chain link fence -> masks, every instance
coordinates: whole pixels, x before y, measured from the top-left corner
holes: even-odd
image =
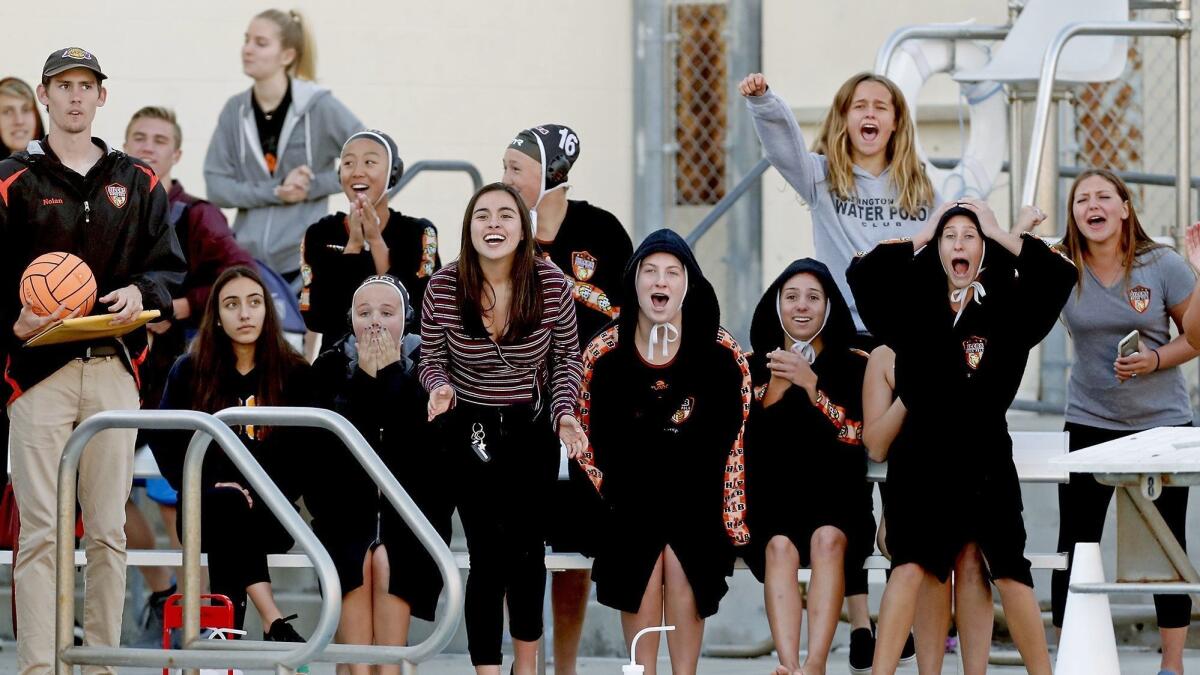
[[[1176,169],[1176,42],[1166,38],[1131,38],[1126,72],[1115,82],[1088,86],[1079,91],[1075,103],[1076,141],[1076,164],[1082,167],[1102,167],[1174,176]],[[1140,220],[1153,236],[1171,236],[1175,213],[1175,191],[1172,186],[1131,186]],[[1194,33],[1191,44],[1191,104],[1194,111],[1200,101],[1200,59],[1200,43]],[[1139,10],[1131,13],[1134,20],[1166,21],[1174,17],[1170,10]],[[1192,0],[1193,30],[1200,29],[1195,18],[1200,8],[1200,0]],[[1200,175],[1200,164],[1196,160],[1196,147],[1193,139],[1192,175]],[[1193,196],[1193,207],[1200,200]]]
[[[726,188],[728,109],[727,19],[729,9],[726,2],[673,2],[669,4],[668,25],[672,37],[668,61],[671,78],[671,117],[674,121],[673,138],[675,152],[671,168],[675,206],[702,206],[714,204],[724,196]]]

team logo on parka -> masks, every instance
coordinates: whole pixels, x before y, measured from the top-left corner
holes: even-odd
[[[581,252],[572,252],[572,266],[574,275],[577,280],[583,282],[587,282],[594,274],[596,267],[596,258],[586,251]]]
[[[986,345],[986,339],[976,336],[971,336],[963,341],[964,354],[967,365],[973,370],[978,368],[983,357]]]
[[[694,398],[689,396],[684,399],[679,409],[671,417],[672,422],[676,425],[681,425],[691,416],[694,406]]]
[[[1140,285],[1127,290],[1128,300],[1132,308],[1139,313],[1143,313],[1149,308],[1151,297],[1151,290],[1144,286]]]
[[[106,186],[105,191],[110,202],[117,208],[121,208],[127,203],[128,189],[123,185],[118,183],[114,183]]]

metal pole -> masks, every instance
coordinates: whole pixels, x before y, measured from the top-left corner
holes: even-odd
[[[1121,487],[1137,510],[1145,524],[1180,577],[1194,588],[1200,584],[1200,577],[1186,553],[1156,506],[1142,495],[1139,486],[1126,486]],[[1200,606],[1200,591],[1188,591],[1196,605]]]
[[[397,184],[389,192],[389,199],[395,195],[418,175],[424,171],[447,172],[465,172],[472,182],[474,192],[479,190],[484,184],[479,170],[470,162],[459,160],[421,160],[406,169]]]
[[[981,25],[936,24],[932,25],[916,25],[903,27],[892,33],[878,50],[874,70],[878,74],[887,74],[894,53],[904,41],[915,39],[962,39],[1001,40],[1005,38],[1012,26],[1007,25]]]
[[[1009,95],[1010,104],[1009,113],[1009,125],[1010,129],[1009,140],[1009,191],[1010,195],[1009,216],[1010,229],[1015,222],[1021,206],[1021,196],[1019,190],[1020,182],[1020,171],[1024,161],[1023,151],[1024,147],[1023,140],[1023,100],[1016,91],[1010,88]]]
[[[725,84],[728,113],[726,187],[730,186],[752,172],[762,157],[752,118],[736,88],[741,79],[748,73],[761,71],[762,0],[732,0],[728,5],[728,78]],[[735,338],[743,345],[749,345],[748,332],[753,310],[762,290],[762,212],[761,181],[753,180],[744,198],[737,202],[727,222],[727,249],[723,257],[730,285],[721,304],[729,316],[727,325],[734,327]]]
[[[1042,152],[1047,137],[1050,118],[1052,92],[1062,51],[1068,41],[1076,36],[1149,36],[1176,37],[1190,30],[1189,25],[1176,22],[1157,22],[1136,21],[1132,22],[1080,22],[1069,24],[1060,30],[1045,52],[1038,88],[1030,147],[1024,178],[1021,203],[1026,204],[1036,204],[1039,175],[1041,171]]]
[[[1172,231],[1177,249],[1182,245],[1191,214],[1189,201],[1191,196],[1189,187],[1190,163],[1190,30],[1182,30],[1176,38],[1177,71],[1177,160],[1176,181],[1177,203],[1176,226]],[[1176,21],[1190,29],[1191,21],[1190,0],[1179,0],[1175,16]]]
[[[633,43],[634,119],[635,144],[634,151],[634,216],[632,227],[633,241],[638,242],[651,232],[666,225],[665,194],[665,113],[664,96],[666,20],[665,0],[635,0],[634,7]]]

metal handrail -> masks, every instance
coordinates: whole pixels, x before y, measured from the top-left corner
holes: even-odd
[[[313,662],[396,664],[402,661],[418,663],[440,653],[454,637],[463,609],[464,591],[456,558],[425,516],[360,432],[344,417],[327,409],[298,407],[234,407],[215,412],[215,418],[229,425],[262,425],[327,429],[338,437],[380,489],[438,565],[447,593],[447,600],[431,634],[422,642],[409,646],[330,645],[308,659]],[[199,579],[200,564],[199,549],[186,546],[189,523],[185,516],[184,579],[185,608],[189,593],[198,593],[198,586],[187,583],[189,579]],[[281,643],[239,640],[235,642],[205,641],[190,643],[189,647],[202,649],[267,650],[287,649]],[[340,593],[339,587],[327,588],[323,586],[324,593]],[[195,536],[199,535],[199,521],[195,519]],[[188,477],[189,464],[185,464],[185,482]],[[193,462],[198,467],[201,456]],[[188,463],[194,461],[189,453]]]
[[[878,52],[874,68],[875,73],[885,76],[895,52],[904,41],[915,39],[965,39],[998,40],[1004,39],[1012,27],[1008,25],[973,25],[951,24],[935,24],[931,25],[914,25],[902,27],[893,32],[881,46]]]
[[[473,184],[473,192],[477,192],[484,185],[480,172],[472,163],[462,160],[421,160],[406,169],[398,182],[388,193],[389,198],[393,197],[419,174],[423,171],[450,172],[456,172],[460,171],[468,174]]]
[[[142,667],[220,667],[293,669],[306,661],[332,639],[341,605],[340,585],[331,558],[291,505],[231,429],[210,415],[193,411],[175,410],[103,411],[87,419],[76,428],[65,445],[59,468],[58,497],[56,596],[56,674],[71,675],[74,664]],[[228,455],[262,500],[310,557],[323,588],[335,592],[322,603],[322,614],[311,639],[286,653],[268,652],[249,653],[226,649],[213,651],[141,649],[115,647],[73,646],[75,568],[74,563],[74,514],[79,463],[88,441],[98,432],[117,428],[172,429],[196,430],[185,460],[184,500],[192,502],[193,508],[184,510],[185,523],[190,518],[198,521],[199,473],[200,463],[211,439]],[[184,609],[185,622],[192,614],[192,640],[198,636],[198,597]],[[198,556],[198,537],[184,538],[184,552],[194,549]],[[184,590],[198,593],[198,574]]]
[[[713,208],[696,226],[685,238],[688,245],[694,247],[697,241],[712,228],[715,224],[753,185],[771,165],[768,159],[763,158],[751,168],[747,174],[737,185],[715,204]]]
[[[1041,167],[1042,151],[1047,136],[1052,93],[1061,54],[1067,42],[1073,38],[1081,36],[1150,36],[1179,38],[1190,33],[1190,26],[1178,20],[1167,22],[1134,21],[1130,22],[1077,22],[1066,25],[1057,34],[1044,55],[1041,74],[1038,84],[1034,120],[1021,200],[1022,204],[1034,204],[1037,192],[1038,175]],[[1186,169],[1178,173],[1177,178],[1182,201],[1188,199]]]

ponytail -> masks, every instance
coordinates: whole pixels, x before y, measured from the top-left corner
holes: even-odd
[[[282,49],[293,49],[296,57],[288,68],[288,75],[311,81],[316,80],[316,58],[315,47],[307,21],[299,10],[287,10],[269,9],[262,12],[255,17],[270,20],[280,28]]]

